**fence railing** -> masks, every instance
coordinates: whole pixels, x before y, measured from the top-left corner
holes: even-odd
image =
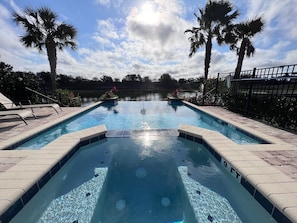
[[[275,78],[293,77],[297,77],[297,64],[294,64],[290,65],[286,65],[278,66],[263,68],[255,68],[251,70],[247,70],[241,71],[239,80],[240,79],[249,78],[268,78],[266,79]],[[231,73],[224,73],[229,75],[234,76],[234,72],[229,72]]]
[[[229,109],[240,113],[250,117],[254,117],[271,123],[281,127],[297,131],[297,64],[289,65],[256,69],[244,71],[241,72],[240,79],[231,79],[230,97],[228,101],[228,107]],[[234,72],[228,74],[232,76]]]

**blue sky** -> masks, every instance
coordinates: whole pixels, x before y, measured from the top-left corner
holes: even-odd
[[[80,76],[91,79],[95,77],[100,78],[105,75],[121,79],[128,74],[139,74],[143,77],[148,76],[153,80],[158,78],[164,73],[169,73],[174,79],[185,78],[195,78],[203,75],[204,63],[204,48],[200,49],[192,58],[188,57],[190,44],[184,31],[197,24],[193,15],[194,12],[198,13],[198,7],[204,7],[207,0],[75,0],[0,0],[0,60],[13,66],[15,71],[30,71],[34,72],[49,71],[49,66],[46,53],[40,53],[35,49],[27,49],[19,42],[19,36],[24,34],[22,28],[13,23],[11,15],[13,11],[21,12],[26,6],[37,8],[41,6],[49,7],[58,14],[59,20],[71,24],[78,30],[77,40],[78,46],[76,52],[69,49],[58,52],[57,73],[62,74]],[[297,13],[296,0],[235,0],[231,1],[240,13],[237,22],[244,21],[261,15],[265,21],[265,27],[263,31],[255,36],[253,40],[256,52],[253,57],[244,59],[243,69],[291,64],[297,63],[297,34],[296,17]],[[218,46],[214,44],[210,69],[210,76],[215,77],[218,73],[234,71],[237,60],[235,52],[229,51],[228,46]]]

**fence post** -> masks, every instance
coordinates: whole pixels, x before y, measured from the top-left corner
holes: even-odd
[[[252,78],[255,78],[256,72],[256,68],[253,68],[253,71]]]
[[[253,84],[253,80],[250,85],[248,96],[248,98],[245,110],[245,116],[247,116],[250,108],[251,96],[252,96]],[[256,68],[254,68],[253,71],[252,78],[254,78],[256,73]]]
[[[219,72],[217,76],[216,85],[215,96],[214,105],[216,105],[217,98],[218,94],[218,90],[219,80],[220,73]]]

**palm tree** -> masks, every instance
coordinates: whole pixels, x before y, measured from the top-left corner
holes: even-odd
[[[54,92],[57,88],[56,83],[56,76],[57,54],[57,48],[62,51],[66,47],[70,46],[73,51],[76,47],[76,43],[74,39],[77,33],[76,29],[71,25],[63,23],[57,22],[57,14],[45,7],[42,7],[36,10],[29,8],[25,9],[23,14],[13,13],[13,19],[17,24],[22,26],[25,30],[26,34],[20,38],[21,41],[25,47],[32,47],[37,48],[40,52],[45,49],[46,49],[47,54],[50,66],[52,91]]]
[[[255,52],[255,48],[252,43],[251,38],[256,34],[262,31],[264,26],[264,22],[263,22],[261,17],[259,17],[252,20],[234,25],[233,31],[232,34],[233,38],[232,42],[233,42],[230,47],[231,50],[236,50],[238,57],[237,66],[236,66],[234,78],[237,79],[240,77],[242,66],[245,55],[248,57],[252,56]],[[240,47],[239,45],[240,42]]]
[[[188,29],[184,32],[193,34],[188,38],[191,43],[190,48],[190,52],[189,57],[192,57],[196,53],[198,49],[205,45],[204,73],[204,83],[207,79],[211,60],[212,42],[213,37],[215,37],[219,45],[224,43],[224,37],[226,28],[230,25],[233,20],[237,18],[238,14],[237,10],[233,11],[233,7],[231,3],[227,1],[222,0],[218,1],[208,1],[205,8],[199,8],[200,18],[195,12],[194,15],[196,18],[199,25],[198,27],[193,27],[192,29]],[[204,87],[203,96],[205,95],[206,91],[206,87]]]

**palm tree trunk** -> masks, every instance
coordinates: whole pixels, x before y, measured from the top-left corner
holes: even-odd
[[[244,40],[242,41],[238,55],[238,59],[236,68],[235,70],[234,79],[239,79],[240,77],[240,75],[241,71],[244,58],[245,55],[246,43],[247,42],[246,39],[242,39]]]
[[[212,42],[212,37],[211,33],[209,33],[206,44],[205,56],[204,67],[204,85],[203,94],[202,103],[204,106],[204,101],[207,90],[207,83],[208,75],[210,64],[211,58]]]
[[[204,70],[205,70],[204,75],[205,80],[209,79],[208,78],[208,74],[210,65],[211,57],[212,43],[211,38],[212,40],[212,36],[213,35],[209,34],[207,40],[205,53]]]
[[[56,73],[57,57],[56,46],[54,40],[51,39],[47,41],[46,44],[47,53],[50,66],[51,76],[51,81],[52,93],[54,93],[55,92],[57,88],[56,81]]]

